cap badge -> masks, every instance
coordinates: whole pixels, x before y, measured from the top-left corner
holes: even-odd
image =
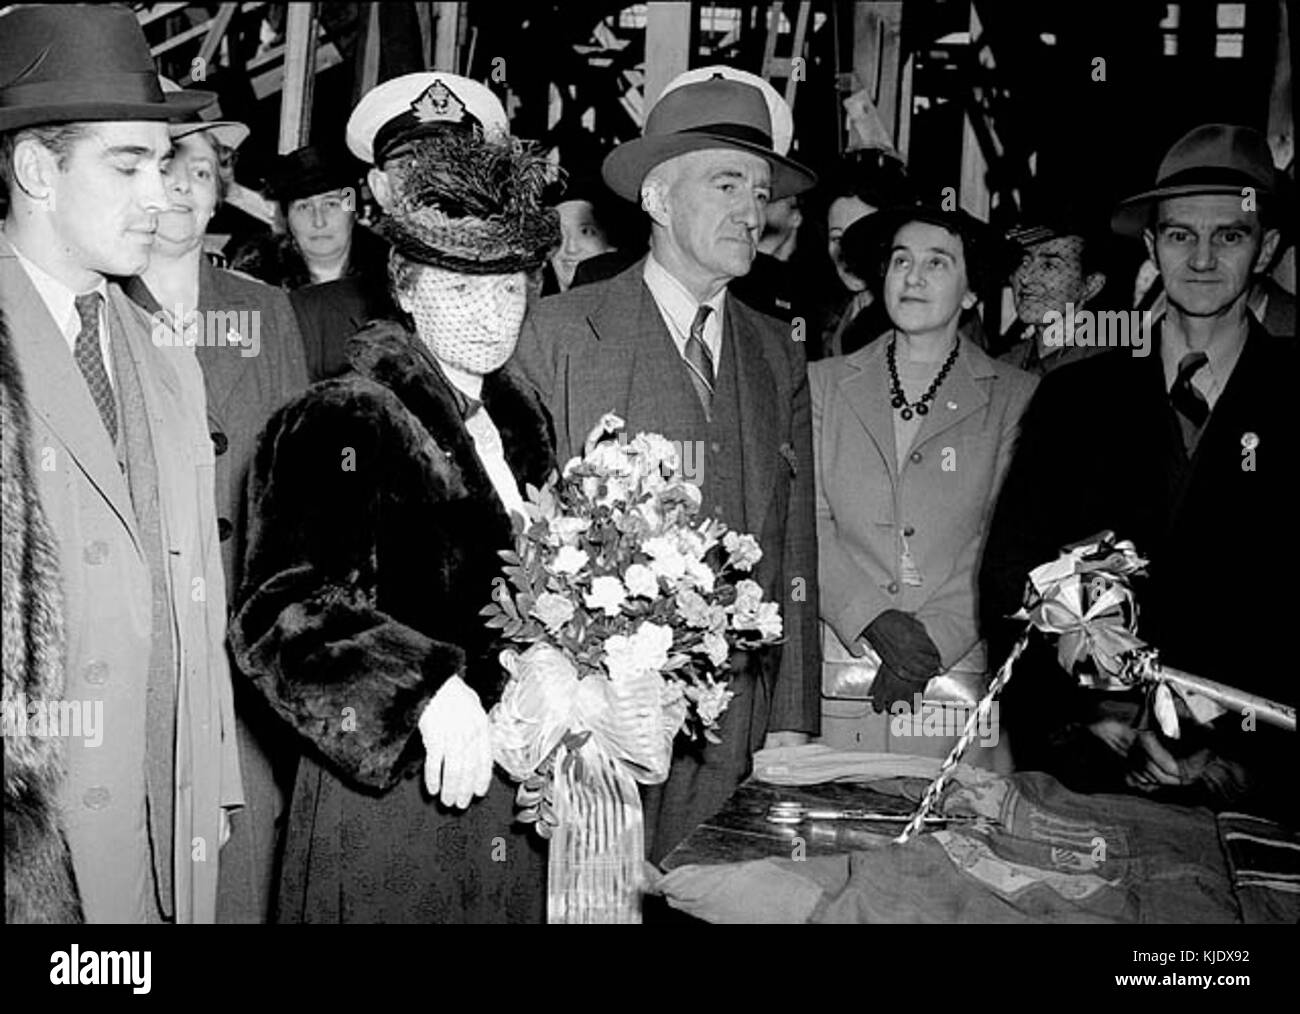
[[[435,81],[415,100],[411,103],[411,109],[418,121],[422,123],[441,122],[461,123],[466,119],[466,106],[442,81]]]

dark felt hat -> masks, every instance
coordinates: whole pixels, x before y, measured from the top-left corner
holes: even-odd
[[[0,16],[0,131],[80,121],[129,120],[164,121],[184,119],[212,103],[216,96],[210,91],[185,91],[164,95],[146,39],[133,11],[121,5],[48,5],[15,6]]]
[[[978,288],[982,280],[1003,270],[1011,258],[1011,248],[990,226],[961,209],[950,210],[931,204],[917,202],[894,205],[880,210],[859,220],[846,229],[841,239],[841,254],[845,264],[852,273],[863,279],[878,277],[897,231],[909,222],[924,222],[942,227],[963,239],[964,258],[973,288]]]
[[[272,199],[286,204],[297,199],[357,185],[363,165],[341,146],[326,147],[318,145],[308,145],[278,157],[266,173],[266,193]]]
[[[1292,182],[1275,168],[1267,140],[1261,132],[1250,127],[1213,123],[1199,126],[1180,138],[1167,152],[1157,171],[1155,186],[1122,201],[1111,218],[1112,229],[1121,235],[1138,236],[1150,225],[1153,207],[1162,199],[1203,194],[1231,194],[1245,197],[1245,188],[1249,187],[1255,195],[1270,198],[1282,205],[1277,211],[1277,220],[1289,224],[1292,199]]]
[[[628,200],[637,201],[642,182],[653,167],[669,159],[692,151],[723,148],[747,151],[762,156],[771,166],[771,195],[773,200],[797,194],[816,185],[816,175],[809,169],[775,151],[767,100],[757,87],[717,75],[707,80],[683,85],[663,94],[647,115],[643,136],[618,146],[606,157],[601,171],[606,182],[615,193]]]

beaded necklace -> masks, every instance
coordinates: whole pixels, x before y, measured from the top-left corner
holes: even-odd
[[[888,356],[891,402],[893,408],[900,410],[900,415],[903,420],[910,420],[914,412],[921,416],[928,414],[929,406],[956,359],[960,344],[960,339],[954,342],[953,347],[944,361],[937,376],[928,388],[917,401],[909,405],[899,379],[896,360],[897,335],[895,331],[891,336]]]

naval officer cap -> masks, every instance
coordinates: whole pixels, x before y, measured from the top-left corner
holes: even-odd
[[[479,128],[487,138],[505,136],[509,131],[508,118],[499,100],[485,85],[458,75],[440,72],[419,72],[405,75],[386,81],[368,92],[353,111],[345,130],[348,149],[365,163],[379,166],[400,146],[416,138],[436,134],[450,127]]]

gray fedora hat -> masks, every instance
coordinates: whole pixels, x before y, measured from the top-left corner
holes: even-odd
[[[1243,196],[1247,186],[1257,195],[1271,198],[1283,205],[1277,217],[1281,222],[1289,221],[1288,207],[1291,201],[1291,180],[1275,169],[1266,138],[1259,130],[1243,126],[1213,123],[1199,126],[1180,138],[1167,152],[1158,169],[1154,187],[1127,198],[1119,204],[1111,219],[1112,230],[1122,235],[1139,236],[1150,224],[1153,207],[1162,199],[1203,194],[1231,194]]]
[[[183,119],[212,103],[216,96],[207,91],[187,91],[164,95],[145,36],[132,10],[120,5],[43,5],[14,6],[0,15],[0,131],[78,121],[133,120],[169,121]]]
[[[775,151],[768,105],[761,90],[743,82],[724,78],[720,73],[707,80],[683,85],[664,93],[648,114],[643,136],[618,146],[606,157],[602,169],[603,178],[613,191],[628,200],[636,201],[644,178],[655,165],[690,151],[724,148],[746,151],[762,156],[770,164],[772,199],[778,199],[799,193],[817,184],[814,172]]]

